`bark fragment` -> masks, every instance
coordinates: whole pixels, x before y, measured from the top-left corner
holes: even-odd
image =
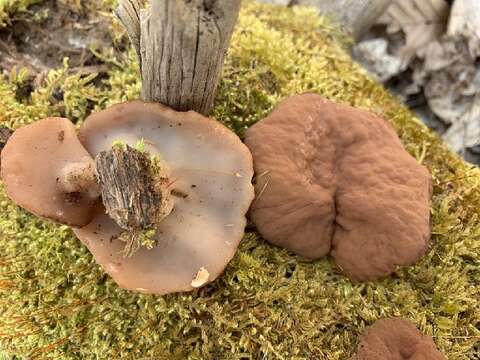
[[[159,165],[158,158],[151,157],[146,153],[135,149],[127,145],[114,145],[111,149],[100,153],[95,157],[98,180],[101,187],[102,199],[107,213],[124,231],[118,238],[126,243],[124,251],[124,256],[130,256],[142,246],[152,249],[156,242],[151,240],[155,234],[155,229],[160,221],[169,214],[172,208],[168,188],[168,179],[165,168]]]
[[[110,150],[102,152],[95,158],[98,178],[101,188],[103,202],[108,214],[122,229],[132,231],[152,228],[156,224],[160,210],[159,205],[162,201],[162,194],[155,186],[156,181],[151,174],[151,161],[146,154],[127,145],[125,146],[113,146]]]

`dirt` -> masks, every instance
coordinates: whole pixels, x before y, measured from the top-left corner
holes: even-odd
[[[0,127],[0,153],[3,148],[11,135],[12,135],[13,131],[8,128],[1,126]]]
[[[94,68],[103,63],[99,60],[90,49],[95,48],[100,49],[112,46],[112,40],[109,34],[109,18],[98,13],[84,9],[73,10],[71,6],[65,5],[58,1],[51,0],[29,8],[29,12],[17,20],[10,26],[0,31],[0,68],[3,73],[8,73],[15,67],[19,68],[26,67],[32,76],[38,76],[45,73],[51,69],[62,67],[64,58],[69,57],[69,67],[78,71],[82,68]],[[27,93],[32,89],[26,89]]]

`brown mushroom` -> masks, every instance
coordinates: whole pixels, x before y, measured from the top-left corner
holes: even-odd
[[[391,126],[377,115],[348,106],[334,103],[314,94],[305,94],[289,98],[280,103],[270,116],[256,124],[247,131],[246,142],[253,155],[256,175],[256,189],[257,197],[252,206],[251,215],[260,233],[271,243],[287,248],[309,259],[317,259],[330,252],[339,266],[350,279],[357,281],[372,280],[390,274],[396,267],[415,263],[427,250],[430,233],[429,217],[430,181],[429,172],[404,150],[399,139]]]
[[[1,174],[7,194],[15,203],[36,215],[74,226],[85,226],[92,218],[92,210],[99,196],[99,192],[95,182],[94,162],[77,138],[74,125],[68,120],[63,118],[48,118],[24,127],[13,133],[1,153]]]
[[[420,360],[443,360],[447,358],[437,350],[431,337],[422,335],[417,329],[414,324],[407,320],[399,318],[380,319],[367,329],[358,346],[357,353],[349,360],[401,360],[405,359]]]
[[[111,148],[113,143],[119,141],[132,148],[141,140],[147,153],[162,159],[163,175],[168,181],[170,192],[163,192],[162,197],[169,197],[169,204],[151,238],[157,243],[151,250],[143,247],[129,257],[122,256],[124,243],[121,239],[122,229],[106,213],[102,205],[97,208],[92,222],[83,228],[74,230],[79,239],[89,248],[96,260],[113,278],[123,288],[149,293],[162,294],[181,291],[188,291],[206,284],[216,279],[233,256],[243,236],[246,222],[245,215],[254,196],[251,180],[253,176],[253,166],[250,152],[235,134],[219,123],[192,112],[177,112],[159,104],[136,101],[113,106],[104,111],[93,114],[86,120],[78,136],[93,158]]]

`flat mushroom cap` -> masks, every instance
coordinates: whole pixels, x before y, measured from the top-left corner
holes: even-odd
[[[444,360],[447,358],[437,350],[431,337],[425,336],[418,331],[414,324],[407,320],[399,318],[389,318],[376,321],[372,326],[368,328],[362,337],[357,350],[357,354],[349,360],[402,360],[406,359],[417,360]]]
[[[88,226],[75,230],[76,235],[89,248],[96,260],[113,278],[121,287],[146,293],[163,294],[191,290],[209,283],[219,276],[233,256],[243,236],[246,223],[245,215],[255,194],[251,182],[253,175],[253,166],[250,152],[235,134],[219,123],[194,112],[177,112],[162,105],[135,101],[113,106],[106,110],[92,115],[86,120],[80,132],[81,141],[93,156],[104,150],[109,149],[114,141],[119,140],[133,147],[142,138],[149,153],[159,155],[169,165],[175,204],[171,213],[161,221],[156,233],[157,245],[151,250],[142,247],[132,257],[124,258],[121,253],[124,243],[117,239],[121,230],[105,213],[104,208],[98,208],[93,221]]]
[[[372,280],[390,274],[397,266],[413,264],[427,251],[430,233],[429,214],[429,201],[431,194],[430,173],[404,150],[399,139],[391,126],[377,115],[348,106],[334,103],[314,94],[305,94],[288,98],[279,104],[270,116],[260,121],[247,131],[245,142],[252,152],[257,180],[255,185],[257,197],[252,206],[251,216],[261,234],[272,243],[289,249],[309,259],[320,258],[331,251],[336,262],[348,277],[356,281]]]
[[[85,163],[94,165],[93,160],[77,138],[75,127],[68,119],[52,117],[41,120],[16,130],[10,138],[1,153],[1,175],[8,195],[15,203],[38,216],[50,219],[65,224],[73,226],[84,226],[91,220],[96,198],[83,193],[65,193],[58,184],[64,170],[72,163]]]

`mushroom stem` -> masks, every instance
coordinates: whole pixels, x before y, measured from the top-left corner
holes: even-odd
[[[60,171],[60,174],[58,178],[58,185],[62,192],[69,194],[74,193],[80,193],[85,194],[90,198],[94,199],[100,197],[100,188],[97,182],[95,172],[95,165],[94,161],[90,159],[84,162],[75,162],[66,164]]]

